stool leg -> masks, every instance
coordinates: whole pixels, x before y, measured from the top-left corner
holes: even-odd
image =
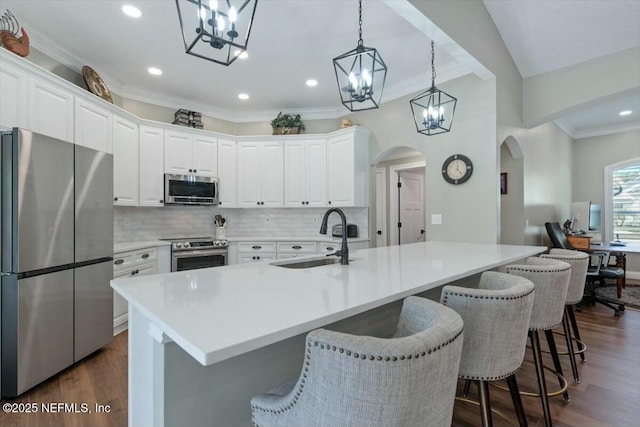
[[[512,376],[507,377],[507,382],[516,413],[519,423],[520,427],[528,427],[527,420],[524,411],[515,374],[510,375]]]
[[[482,425],[484,427],[493,427],[489,391],[489,386],[488,381],[480,380],[478,382],[479,397],[481,413]]]
[[[549,404],[548,400],[546,383],[543,369],[542,356],[540,348],[539,336],[538,331],[529,331],[533,354],[541,400],[546,427],[552,427],[552,423]]]
[[[570,363],[575,383],[580,383],[580,379],[579,374],[577,367],[575,358],[575,354],[569,321],[567,310],[565,306],[565,312],[563,316],[563,327]]]
[[[572,327],[573,331],[573,335],[578,341],[578,350],[584,350],[584,346],[581,342],[581,339],[574,311],[574,306],[570,305],[566,307]],[[584,351],[580,353],[580,357],[583,363],[585,360],[585,353]]]
[[[553,331],[549,329],[544,331],[545,333],[549,347],[550,353],[551,354],[555,370],[562,376],[564,376],[558,354],[556,345],[555,344],[555,340],[553,336]],[[563,398],[567,403],[570,399],[568,389],[563,394]],[[562,380],[559,379],[560,386],[563,386]]]
[[[468,397],[470,389],[471,384],[471,380],[467,379],[465,382],[463,390],[463,397],[466,398]]]

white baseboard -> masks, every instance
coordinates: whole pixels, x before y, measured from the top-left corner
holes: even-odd
[[[626,278],[629,279],[636,280],[640,280],[640,272],[634,271],[627,271],[626,274]]]
[[[115,318],[114,319],[114,336],[115,336],[128,329],[128,313],[125,313]]]

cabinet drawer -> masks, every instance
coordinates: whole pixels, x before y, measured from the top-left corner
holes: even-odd
[[[144,264],[156,264],[157,258],[157,251],[155,247],[137,250],[117,253],[115,253],[113,263],[114,275],[118,275],[125,270],[132,270],[138,268]]]
[[[327,253],[332,253],[338,250],[340,250],[341,246],[341,242],[331,243],[321,242],[320,245],[320,250],[319,252],[324,254]]]
[[[157,251],[155,247],[153,248],[147,248],[143,250],[136,251],[135,255],[135,259],[136,263],[146,263],[151,261],[155,262],[157,258]]]
[[[271,261],[276,259],[275,253],[261,253],[260,255],[240,254],[238,256],[238,264],[255,262],[264,261]]]
[[[128,269],[134,264],[135,260],[135,252],[123,252],[114,254],[113,265],[114,271],[114,275],[117,275],[117,272]]]
[[[267,252],[276,253],[276,242],[243,242],[238,244],[238,253],[254,253]]]
[[[278,254],[313,254],[317,253],[317,246],[316,242],[277,242],[277,250]]]

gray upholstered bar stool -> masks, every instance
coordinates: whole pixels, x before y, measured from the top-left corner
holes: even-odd
[[[302,372],[297,380],[279,387],[266,394],[255,396],[251,401],[252,418],[254,425],[259,427],[312,426],[382,426],[395,427],[451,425],[458,371],[462,348],[462,319],[456,312],[436,302],[417,297],[408,297],[404,302],[396,332],[392,338],[379,338],[367,336],[357,336],[321,329],[310,332],[306,339],[306,352]]]
[[[442,289],[441,302],[461,315],[464,322],[464,335],[462,356],[460,364],[459,377],[477,382],[479,392],[482,424],[485,427],[493,426],[488,385],[489,381],[506,378],[519,422],[521,427],[526,427],[527,423],[518,389],[515,373],[521,366],[524,357],[530,318],[534,300],[534,286],[531,281],[521,277],[497,272],[484,272],[481,276],[477,290],[449,285]]]
[[[575,318],[574,309],[575,305],[581,302],[584,294],[587,272],[589,264],[589,255],[584,252],[562,249],[551,249],[549,254],[543,254],[539,256],[543,258],[553,259],[565,262],[571,265],[571,272],[565,305],[563,320],[563,326],[567,349],[574,379],[576,383],[580,382],[579,374],[576,363],[573,342],[573,338],[575,338],[582,361],[585,360],[584,353],[586,346],[581,340],[577,323]],[[573,329],[573,337],[571,331],[571,326]]]
[[[563,376],[552,330],[562,322],[563,313],[569,282],[571,267],[568,263],[560,261],[535,257],[527,258],[525,264],[506,266],[507,273],[524,277],[533,282],[535,287],[533,308],[529,325],[529,332],[539,389],[539,394],[542,405],[546,427],[551,427],[552,423],[549,404],[539,339],[539,331],[544,331],[548,342],[555,369],[558,375],[565,401],[569,400],[566,381]]]

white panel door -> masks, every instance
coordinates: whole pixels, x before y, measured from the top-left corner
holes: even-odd
[[[216,177],[218,175],[217,146],[217,139],[209,137],[195,136],[193,139],[193,166],[194,172],[203,175]]]
[[[193,172],[192,160],[193,158],[193,143],[191,135],[174,131],[165,131],[164,136],[164,144],[165,154],[164,158],[165,162],[165,173],[182,174],[188,174]]]
[[[261,187],[261,206],[266,207],[283,207],[284,168],[283,147],[283,142],[279,141],[261,143],[261,177],[260,181]]]
[[[28,123],[30,130],[63,140],[70,142],[74,142],[74,98],[72,94],[34,78],[30,80],[29,86]]]
[[[400,244],[406,244],[413,243],[425,240],[424,190],[424,174],[401,171],[398,173],[401,185],[400,192],[400,217],[399,221],[402,225],[400,232]]]
[[[162,129],[144,126],[141,126],[139,131],[140,159],[139,181],[140,185],[139,194],[139,201],[140,206],[163,206],[164,190],[164,132]]]
[[[306,202],[306,206],[313,207],[325,207],[327,199],[327,189],[326,155],[326,140],[313,140],[306,142]]]
[[[90,148],[108,153],[112,153],[113,149],[112,144],[112,115],[106,110],[97,105],[76,97],[75,108],[75,143]]]
[[[284,207],[301,207],[305,206],[306,199],[306,154],[305,141],[284,141]]]
[[[261,142],[237,142],[237,163],[239,166],[237,173],[237,196],[238,200],[237,207],[259,207],[261,200],[260,188],[261,172]]]
[[[0,126],[7,129],[14,127],[20,127],[27,128],[27,77],[18,70],[10,66],[3,62],[0,68]]]
[[[139,203],[139,146],[138,125],[130,121],[114,115],[113,120],[113,158],[114,170],[113,174],[114,182],[114,205],[137,206]]]
[[[218,169],[219,189],[220,193],[219,198],[220,207],[236,207],[237,181],[237,146],[235,141],[230,140],[218,139]]]
[[[330,207],[349,206],[353,206],[355,202],[354,195],[354,141],[352,135],[342,135],[336,137],[330,138],[327,143],[327,202]]]

